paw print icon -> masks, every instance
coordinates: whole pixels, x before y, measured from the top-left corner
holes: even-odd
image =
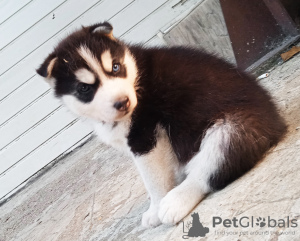
[[[257,220],[256,225],[260,227],[264,227],[266,225],[265,218],[264,218],[258,217],[260,218],[256,218],[256,222]]]

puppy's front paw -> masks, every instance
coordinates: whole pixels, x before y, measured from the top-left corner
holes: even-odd
[[[143,214],[142,219],[142,226],[148,228],[155,227],[161,224],[161,222],[159,218],[158,217],[158,210],[156,209],[152,209],[148,208],[150,209],[148,210]]]
[[[199,195],[194,195],[190,193],[180,192],[179,193],[176,189],[176,188],[172,190],[161,200],[159,209],[158,216],[162,223],[167,224],[173,224],[173,225],[177,223],[181,220],[200,202],[201,198]]]

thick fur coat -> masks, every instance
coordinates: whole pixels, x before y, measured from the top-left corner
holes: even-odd
[[[273,145],[277,144],[284,134],[286,127],[268,93],[254,79],[223,60],[200,50],[182,47],[147,48],[136,45],[128,45],[113,37],[111,24],[105,22],[80,29],[64,39],[46,59],[37,71],[53,88],[56,96],[72,111],[91,120],[97,134],[101,140],[132,156],[144,182],[151,199],[150,209],[143,215],[142,224],[147,227],[162,223],[176,223],[188,214],[209,192],[223,188],[253,167]]]

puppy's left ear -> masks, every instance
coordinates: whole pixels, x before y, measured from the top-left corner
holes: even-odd
[[[103,22],[103,23],[96,24],[90,27],[90,31],[93,33],[99,33],[104,35],[110,38],[110,39],[115,41],[116,40],[113,35],[113,28],[111,24],[107,22]]]
[[[53,82],[54,80],[50,77],[52,77],[52,73],[56,63],[57,59],[57,57],[55,53],[53,53],[48,56],[36,71],[39,75],[45,78],[46,82],[48,82],[52,87],[54,83]]]

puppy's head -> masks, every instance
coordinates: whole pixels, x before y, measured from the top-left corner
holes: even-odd
[[[112,27],[109,23],[105,22],[100,24],[96,24],[88,27],[84,27],[80,30],[75,32],[63,40],[45,60],[37,71],[53,88],[56,96],[62,99],[63,102],[70,110],[79,115],[91,118],[98,121],[111,122],[123,120],[131,114],[137,104],[137,100],[135,86],[138,76],[135,60],[129,50],[124,44],[113,37],[112,32]]]

